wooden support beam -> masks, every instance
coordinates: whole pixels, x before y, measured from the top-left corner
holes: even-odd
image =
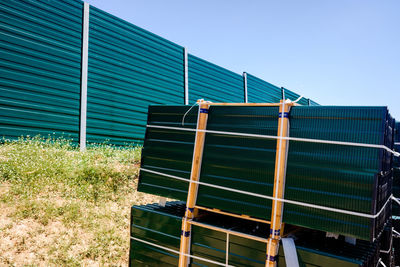
[[[189,263],[189,257],[184,256],[190,254],[191,227],[190,220],[194,218],[196,214],[195,207],[197,197],[198,185],[197,183],[192,183],[199,181],[204,144],[206,133],[200,131],[196,131],[191,173],[191,174],[186,205],[185,217],[183,218],[182,225],[180,248],[179,265],[181,267],[187,267]],[[197,130],[206,130],[208,115],[209,107],[209,103],[203,101],[199,101],[199,109],[197,123]]]
[[[218,231],[241,237],[248,239],[257,241],[265,243],[269,242],[268,241],[268,239],[248,234],[223,228],[207,224],[189,220],[188,222],[193,225],[199,226],[201,227],[210,229]]]
[[[200,206],[196,206],[194,207],[200,210],[204,210],[209,212],[216,213],[229,216],[247,220],[255,221],[263,223],[270,224],[270,221],[265,220],[252,217],[247,215],[243,215],[231,213],[219,210],[220,209],[209,208]]]
[[[276,107],[280,106],[280,103],[212,103],[212,102],[208,104],[210,105],[217,106],[276,106]]]
[[[263,107],[261,106],[270,107],[276,107],[281,106],[281,103],[217,103],[209,102],[208,104],[211,106],[246,106]],[[296,103],[292,103],[288,102],[290,103],[286,103],[286,105],[291,106],[300,106],[300,104]]]
[[[272,202],[271,222],[270,235],[267,245],[266,258],[266,267],[276,267],[278,254],[280,238],[283,230],[282,224],[283,202],[274,200]],[[283,199],[284,197],[285,182],[288,145],[288,140],[277,139],[277,143],[275,169],[273,196],[276,198]],[[279,111],[278,128],[278,132],[277,136],[285,137],[289,136],[289,118],[288,118],[290,107],[294,104],[283,102],[286,100],[281,100]]]

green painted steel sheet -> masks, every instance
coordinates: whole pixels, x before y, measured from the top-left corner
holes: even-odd
[[[188,69],[189,91],[189,104],[195,103],[199,99],[215,102],[244,102],[244,88],[242,76],[231,71],[221,67],[202,59],[188,53]]]
[[[384,164],[383,160],[386,154],[382,149],[299,142],[291,141],[289,148],[285,197],[292,200],[369,214],[374,214],[379,211],[391,193],[389,184],[391,175],[390,164]],[[274,176],[276,140],[267,139],[247,138],[208,133],[206,138],[200,180],[204,182],[271,196]],[[290,115],[291,127],[291,136],[295,137],[377,144],[385,144],[385,129],[389,115],[386,107],[348,107],[300,106],[293,107]],[[194,133],[184,131],[148,128],[142,155],[142,167],[164,173],[189,179],[193,149]],[[378,235],[388,217],[389,207],[376,220],[303,207],[285,203],[284,222],[315,229],[349,235],[368,240]],[[276,135],[277,131],[278,107],[217,107],[210,107],[207,129],[269,135]],[[200,185],[197,200],[198,205],[269,219],[271,211],[271,201],[228,191],[207,187]],[[188,183],[163,176],[141,171],[137,190],[182,200],[186,200]],[[151,106],[149,110],[148,124],[167,126],[182,127],[182,117],[188,107],[161,107]],[[189,113],[184,127],[194,128],[197,116],[197,107]],[[386,175],[377,175],[383,171]]]
[[[247,73],[247,81],[248,103],[278,103],[282,98],[282,90],[278,87],[252,75]]]
[[[379,246],[378,242],[372,243],[358,240],[356,246],[347,243],[342,239],[325,238],[324,233],[301,230],[294,234],[295,242],[300,266],[372,266],[377,263]],[[131,236],[137,238],[163,246],[178,251],[181,232],[182,217],[186,206],[181,202],[167,202],[166,206],[162,207],[155,204],[151,204],[140,206],[133,206],[131,210]],[[218,231],[193,225],[191,233],[191,255],[225,263],[226,251],[226,234]],[[228,264],[235,266],[265,266],[266,244],[258,241],[251,240],[241,237],[230,235]],[[131,240],[130,255],[130,266],[177,266],[178,260],[178,255],[135,240]],[[267,225],[225,216],[208,214],[201,216],[197,221],[218,227],[261,237],[268,235],[270,229]],[[192,259],[189,266],[217,266],[207,262],[197,259]],[[282,247],[279,252],[278,266],[282,267],[286,266]]]
[[[89,142],[103,142],[108,139],[110,143],[119,145],[128,142],[137,142],[143,139],[145,128],[147,108],[149,104],[184,104],[184,90],[183,47],[169,41],[94,7],[90,7],[89,49],[88,99],[87,138]]]
[[[0,111],[0,136],[13,139],[23,135],[62,136],[72,138],[77,142],[79,130],[80,79],[82,20],[82,2],[70,0],[56,1],[22,1],[2,1],[0,5]]]
[[[394,160],[393,184],[393,196],[400,199],[400,157],[395,157]],[[393,146],[395,151],[400,152],[400,124],[398,121],[395,126],[395,137],[394,142],[397,143]],[[400,205],[399,205],[395,203],[393,205],[393,215],[396,216],[400,216]]]

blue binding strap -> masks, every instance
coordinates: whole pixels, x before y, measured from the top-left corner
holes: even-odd
[[[209,109],[203,108],[201,108],[200,111],[200,113],[207,113],[208,114],[209,113]]]

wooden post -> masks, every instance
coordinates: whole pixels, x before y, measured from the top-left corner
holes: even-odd
[[[205,137],[206,133],[197,131],[196,133],[193,156],[191,174],[186,205],[185,217],[183,218],[182,225],[180,248],[179,266],[184,267],[188,266],[189,262],[189,258],[183,254],[190,254],[190,245],[191,227],[190,220],[195,217],[195,206],[197,197],[198,185],[197,183],[193,183],[192,181],[198,181],[200,176],[201,164],[202,160]],[[199,104],[199,110],[197,122],[197,130],[206,130],[209,106],[206,102],[200,101]]]
[[[279,201],[273,200],[272,205],[271,221],[270,236],[268,240],[266,255],[266,266],[271,267],[276,266],[279,247],[280,236],[282,232],[282,224],[283,202]],[[277,143],[275,169],[273,197],[282,199],[284,196],[287,152],[288,146],[288,140],[277,139]],[[285,137],[289,136],[289,122],[288,115],[292,104],[283,102],[286,100],[281,100],[280,103],[278,125],[278,136]]]

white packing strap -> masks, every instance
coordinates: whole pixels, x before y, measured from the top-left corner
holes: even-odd
[[[304,97],[301,95],[300,94],[299,98],[292,102],[292,103],[296,103],[302,99]]]
[[[252,196],[267,199],[279,201],[286,203],[312,208],[324,210],[329,211],[355,216],[368,218],[375,219],[381,214],[392,198],[392,194],[388,199],[379,212],[374,215],[344,210],[328,207],[307,203],[292,200],[276,198],[271,196],[268,196],[246,191],[235,189],[217,185],[202,182],[198,181],[191,181],[188,179],[180,177],[159,172],[151,170],[144,168],[140,168],[140,170],[151,173],[163,176],[182,181],[187,182],[197,183],[197,184],[219,189],[233,192]]]
[[[195,105],[199,103],[195,102],[185,113],[183,116],[182,121],[182,126],[184,126],[184,121],[186,116]]]
[[[400,233],[393,229],[392,228],[393,233],[397,236],[393,236],[399,238],[400,238]]]
[[[378,262],[378,266],[380,264],[384,267],[388,267],[382,262],[381,258],[379,258]]]
[[[393,246],[393,238],[390,238],[390,244],[388,250],[384,251],[386,250],[380,250],[380,254],[381,253],[389,254],[391,251],[393,247],[392,244]],[[392,226],[392,228],[392,234],[393,236],[393,232],[394,230]]]
[[[316,143],[333,144],[349,146],[364,147],[381,149],[385,149],[387,151],[392,153],[395,157],[400,157],[400,153],[393,150],[383,145],[371,144],[351,142],[337,141],[328,140],[314,139],[305,138],[289,137],[283,137],[268,135],[252,134],[236,132],[231,132],[211,130],[198,130],[190,128],[185,128],[168,126],[154,125],[145,125],[149,128],[169,129],[170,130],[187,131],[196,132],[196,131],[208,133],[226,135],[237,136],[252,137],[256,138],[273,139],[277,140],[278,139],[293,141],[306,142]]]
[[[393,196],[392,195],[392,199],[400,206],[400,200],[397,198]]]
[[[297,253],[296,247],[294,242],[293,238],[282,238],[282,242],[284,253],[286,265],[288,267],[299,267],[299,263]]]
[[[136,241],[141,242],[148,245],[153,246],[157,248],[165,250],[176,254],[181,255],[192,258],[196,259],[210,263],[221,266],[228,266],[235,267],[232,265],[226,265],[226,263],[222,263],[211,260],[205,258],[192,255],[183,253],[179,253],[181,252],[173,249],[172,249],[144,240],[131,236],[131,240],[132,239]]]

